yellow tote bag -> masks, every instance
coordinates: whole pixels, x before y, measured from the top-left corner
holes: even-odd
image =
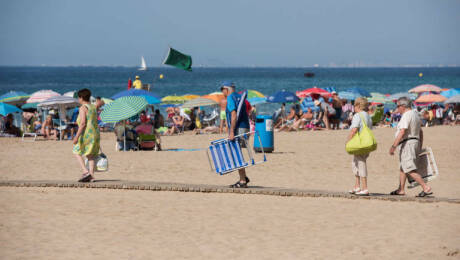
[[[363,123],[363,128],[360,134],[359,130],[346,145],[346,150],[349,154],[358,155],[363,155],[368,154],[373,151],[377,149],[377,143],[375,138],[372,132],[367,126],[363,117],[360,115],[361,119]]]

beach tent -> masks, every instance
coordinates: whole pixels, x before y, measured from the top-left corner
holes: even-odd
[[[414,93],[431,92],[439,93],[443,90],[441,88],[435,85],[428,84],[424,84],[413,88],[408,91],[410,93]]]
[[[29,99],[27,99],[26,103],[39,103],[44,101],[52,97],[61,96],[60,94],[51,90],[42,90],[32,93]]]
[[[58,109],[59,113],[59,126],[58,130],[60,131],[60,138],[62,141],[62,130],[67,126],[63,125],[62,126],[62,121],[66,121],[66,109],[69,108],[78,106],[79,104],[78,100],[72,97],[64,96],[56,96],[49,98],[41,102],[37,105],[37,108],[48,110],[51,109]]]
[[[460,88],[451,88],[453,89],[449,89],[445,91],[442,91],[440,94],[445,97],[448,98],[452,97],[453,96],[460,95]],[[1,103],[1,99],[0,101]]]
[[[186,108],[201,107],[207,106],[218,105],[218,103],[211,99],[200,97],[202,98],[198,98],[185,102],[182,106],[182,108]]]
[[[267,97],[267,102],[272,103],[291,103],[298,102],[299,100],[299,98],[293,93],[288,91],[282,90],[283,91],[279,91]]]
[[[124,150],[126,150],[126,131],[125,120],[137,115],[147,107],[148,103],[144,96],[125,96],[114,100],[112,103],[106,105],[100,115],[101,119],[104,123],[116,123],[122,121],[124,122],[124,127],[125,131],[124,136]]]
[[[444,102],[445,104],[460,103],[460,94],[458,95],[456,95],[449,98]]]

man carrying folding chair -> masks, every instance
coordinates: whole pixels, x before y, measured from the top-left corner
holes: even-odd
[[[228,127],[229,137],[230,140],[234,140],[236,136],[244,134],[249,133],[250,129],[249,120],[248,115],[246,111],[246,103],[245,103],[247,92],[245,92],[241,95],[236,92],[234,83],[230,81],[224,81],[221,86],[221,90],[224,96],[227,98],[226,115]],[[246,188],[250,180],[246,175],[245,169],[238,169],[240,180],[229,187],[236,188]],[[240,145],[245,148],[245,142],[241,140]]]

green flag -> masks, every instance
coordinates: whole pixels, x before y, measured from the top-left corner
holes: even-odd
[[[175,67],[189,71],[192,71],[192,60],[191,56],[182,53],[170,47],[168,53],[168,54],[163,63],[164,64],[170,65]]]

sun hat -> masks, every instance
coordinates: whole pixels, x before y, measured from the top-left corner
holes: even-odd
[[[318,100],[315,100],[314,103],[315,106],[318,106],[322,103]]]
[[[136,75],[135,78],[137,79],[141,78],[140,77]]]
[[[331,93],[332,94],[337,94],[337,92],[333,90]]]

